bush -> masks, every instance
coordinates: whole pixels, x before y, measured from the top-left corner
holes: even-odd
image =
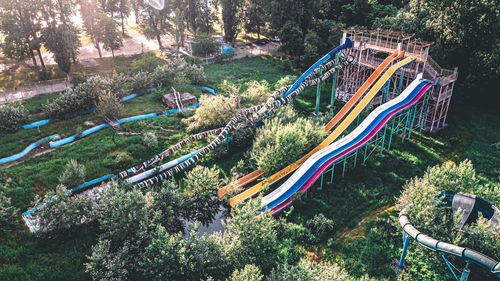
[[[322,138],[325,134],[324,130],[319,126],[315,125],[312,121],[301,117],[297,118],[291,123],[286,122],[292,116],[296,116],[293,111],[288,110],[289,116],[278,115],[274,118],[268,121],[265,126],[258,129],[256,138],[251,151],[251,157],[256,162],[259,169],[268,173],[292,163],[296,161],[306,151],[308,147],[314,146],[319,143]]]
[[[306,222],[306,224],[313,234],[315,235],[316,239],[320,241],[325,239],[328,234],[332,235],[335,228],[335,225],[333,221],[325,216],[321,213],[320,213],[318,214],[317,214],[311,219]]]
[[[10,198],[3,194],[3,193],[0,189],[0,236],[2,236],[7,233],[7,231],[11,230],[15,224],[16,220],[17,209],[12,206]]]
[[[117,120],[121,115],[123,110],[123,106],[120,101],[120,100],[113,92],[109,91],[104,91],[99,97],[99,101],[97,105],[97,109],[99,113],[103,118],[107,118],[111,120]]]
[[[195,37],[195,43],[192,44],[193,55],[201,57],[205,57],[211,54],[218,53],[221,46],[221,43],[211,36],[199,35]]]
[[[75,187],[84,183],[85,179],[85,166],[81,164],[79,164],[76,160],[72,159],[66,164],[66,166],[64,171],[58,179],[60,183],[61,184],[67,188],[74,187]]]
[[[263,280],[264,276],[261,273],[260,269],[256,266],[251,264],[247,264],[242,270],[238,270],[238,269],[234,271],[229,280],[230,281],[259,281]]]
[[[20,128],[20,127],[26,123],[28,116],[28,112],[21,103],[13,103],[1,106],[0,107],[0,131],[4,130],[13,132]]]
[[[150,149],[153,149],[157,147],[158,145],[158,140],[157,135],[153,132],[149,132],[145,133],[142,139],[143,145]]]
[[[97,106],[101,94],[107,92],[113,93],[118,99],[125,95],[125,86],[126,77],[122,74],[113,73],[111,76],[100,76],[96,75],[88,77],[87,81],[71,89],[67,90],[49,104],[44,107],[44,112],[50,117],[63,119],[69,114],[83,112]]]
[[[244,107],[247,107],[255,105],[261,104],[267,101],[271,92],[270,86],[268,82],[264,80],[260,81],[251,81],[246,83],[247,90],[241,94],[241,102]]]
[[[184,183],[184,196],[190,198],[211,196],[213,191],[215,192],[222,187],[222,181],[220,177],[220,171],[214,167],[213,168],[209,168],[202,166],[196,166],[194,169],[187,173]]]
[[[139,71],[129,78],[127,82],[127,86],[128,92],[140,93],[152,87],[153,85],[153,80],[152,76],[148,73],[143,71]]]
[[[165,63],[165,61],[151,52],[147,52],[149,53],[144,53],[138,58],[133,60],[132,65],[132,67],[133,71],[138,72],[153,72],[156,68]]]
[[[278,266],[278,268],[272,271],[271,275],[265,280],[272,281],[283,281],[287,280],[304,281],[312,281],[335,280],[352,280],[344,269],[338,265],[325,262],[320,262],[312,261],[306,258],[303,258],[298,265],[292,265],[286,264]]]
[[[234,110],[237,110],[236,102],[235,98],[231,97],[220,96],[212,97],[203,96],[199,99],[201,104],[193,116],[185,121],[188,125],[187,130],[191,132],[196,131],[212,129],[220,127],[226,125],[228,121],[232,118],[234,114]]]
[[[171,85],[173,80],[176,75],[176,74],[172,68],[168,65],[161,65],[154,69],[153,73],[151,74],[152,76],[153,84],[157,86],[161,86],[165,87]]]

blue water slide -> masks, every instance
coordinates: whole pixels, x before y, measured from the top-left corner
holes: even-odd
[[[324,56],[314,64],[306,71],[302,74],[299,78],[292,86],[284,95],[283,97],[285,97],[292,93],[304,80],[306,78],[318,67],[324,63],[325,61],[334,56],[339,52],[344,49],[350,48],[353,46],[353,42],[348,38],[346,38],[344,44],[341,45],[334,49]]]
[[[22,151],[21,152],[14,155],[3,158],[0,159],[0,164],[3,164],[17,160],[23,157],[29,153],[32,150],[44,143],[60,137],[57,133],[53,135],[49,136],[41,139],[31,144]]]

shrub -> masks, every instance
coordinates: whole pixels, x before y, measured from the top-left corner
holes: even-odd
[[[212,129],[220,127],[226,125],[228,121],[232,118],[234,114],[237,109],[236,101],[234,97],[227,97],[219,95],[220,96],[212,97],[203,96],[199,99],[201,104],[193,116],[185,121],[188,125],[187,131],[196,131]]]
[[[279,89],[288,85],[292,85],[295,81],[297,78],[296,76],[288,75],[283,77],[275,83],[274,88],[275,90]]]
[[[0,106],[0,130],[15,131],[21,127],[27,120],[28,116],[28,112],[21,103],[14,103]]]
[[[186,77],[190,80],[191,83],[198,85],[202,84],[206,82],[206,78],[205,73],[202,66],[198,65],[190,64],[186,64],[188,65],[185,65],[183,70],[182,73],[184,73]]]
[[[218,53],[221,45],[221,43],[219,42],[214,38],[211,36],[199,35],[195,37],[195,43],[192,44],[193,55],[203,57],[205,57],[211,54]]]
[[[129,78],[127,82],[127,86],[128,92],[140,93],[152,87],[153,85],[153,80],[152,76],[148,73],[143,71],[139,71]]]
[[[152,75],[153,84],[157,86],[161,86],[165,87],[172,84],[172,82],[176,74],[172,68],[168,65],[161,65],[154,69],[154,70],[151,75]]]
[[[162,65],[166,62],[165,61],[151,52],[147,52],[149,53],[144,53],[138,58],[133,60],[132,65],[132,67],[133,71],[138,72],[153,72],[158,66]]]
[[[66,165],[65,169],[61,175],[58,179],[60,183],[61,184],[67,188],[74,187],[75,187],[83,183],[84,183],[85,177],[85,166],[81,164],[79,164],[76,160],[72,159],[66,164]]]
[[[158,140],[157,135],[153,132],[149,132],[145,133],[142,139],[143,145],[150,149],[153,149],[157,147],[158,145]]]
[[[248,89],[241,94],[241,102],[245,108],[250,106],[261,104],[267,101],[271,91],[270,86],[268,82],[264,80],[260,81],[261,82],[255,81],[251,81],[246,83],[247,88]]]
[[[243,269],[239,270],[235,270],[229,279],[229,281],[259,281],[263,280],[264,276],[261,273],[260,269],[256,266],[251,264],[247,264]]]
[[[205,197],[205,195],[211,196],[211,193],[217,190],[222,187],[222,183],[219,170],[214,167],[213,168],[209,168],[202,166],[196,166],[194,169],[187,173],[184,183],[184,196],[191,198],[198,197]]]
[[[335,226],[333,220],[330,219],[325,216],[321,213],[317,214],[311,219],[306,222],[306,224],[308,227],[318,240],[322,240],[328,235],[334,234],[333,233]]]
[[[10,197],[7,197],[1,190],[0,193],[0,236],[4,235],[5,233],[11,229],[12,229],[15,224],[16,220],[17,209],[12,206]]]
[[[271,275],[265,280],[274,281],[283,281],[287,280],[304,281],[312,281],[335,280],[352,280],[344,269],[338,265],[325,262],[320,262],[312,261],[306,258],[303,258],[298,265],[292,265],[286,264],[278,266],[278,268],[272,271]]]
[[[258,129],[256,138],[251,151],[251,157],[256,162],[259,169],[268,173],[294,162],[305,152],[308,147],[315,146],[321,140],[325,133],[321,127],[316,125],[310,120],[300,117],[295,119],[293,123],[286,123],[291,116],[280,117],[278,114],[276,117],[268,121],[265,126]],[[292,111],[291,115],[295,115]]]
[[[99,97],[99,101],[97,105],[97,109],[99,113],[103,118],[107,118],[113,120],[114,120],[118,119],[120,115],[121,115],[123,110],[123,106],[120,102],[120,99],[112,92],[108,90],[108,91],[103,92]]]

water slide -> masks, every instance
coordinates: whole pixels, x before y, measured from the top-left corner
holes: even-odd
[[[359,103],[340,125],[319,145],[314,149],[296,162],[269,177],[268,179],[248,189],[236,196],[230,199],[231,206],[233,206],[240,201],[250,198],[259,192],[264,188],[274,183],[298,168],[310,157],[315,153],[331,144],[336,138],[342,134],[345,130],[362,111],[396,71],[414,61],[416,59],[409,57],[395,64],[388,69],[363,98]],[[351,107],[356,102],[352,102]],[[363,95],[360,92],[359,96]],[[343,114],[348,111],[347,109]]]
[[[380,76],[390,63],[394,62],[397,59],[401,59],[405,54],[397,50],[391,55],[385,59],[369,77],[351,98],[341,109],[329,122],[325,127],[325,131],[330,131],[349,111],[361,98],[369,88]],[[242,187],[252,182],[260,177],[265,172],[259,170],[255,170],[239,179],[235,182],[225,186],[218,190],[218,195],[221,199],[225,195],[226,191],[231,185],[235,185],[239,187]],[[296,163],[302,160],[303,159],[299,159]],[[290,170],[288,173],[292,172],[294,170]]]
[[[500,279],[500,262],[479,252],[469,248],[451,244],[431,237],[421,232],[413,225],[408,216],[404,208],[399,215],[399,222],[403,230],[404,238],[404,245],[399,267],[403,268],[405,256],[410,238],[414,239],[418,244],[436,252],[440,253],[457,281],[459,278],[452,269],[444,254],[449,255],[463,259],[468,262],[471,261],[479,265],[489,271]],[[500,228],[500,210],[495,206],[483,199],[467,193],[449,193],[443,192],[440,194],[445,195],[444,200],[447,206],[452,208],[454,214],[460,209],[463,213],[462,220],[460,225],[458,231],[466,224],[472,223],[476,221],[479,213],[490,222],[490,228]],[[459,279],[462,280],[467,280],[470,272],[467,265]]]
[[[430,88],[434,84],[427,80],[423,80],[420,73],[417,78],[397,97],[390,101],[378,107],[366,117],[364,121],[353,131],[345,137],[314,154],[289,178],[278,188],[269,194],[263,197],[262,204],[265,210],[270,210],[274,215],[282,210],[293,202],[294,194],[300,195],[307,190],[326,169],[334,163],[366,143],[386,124],[389,119],[399,112],[415,104]],[[358,114],[355,109],[343,122],[351,123]],[[362,101],[356,108],[365,106]]]

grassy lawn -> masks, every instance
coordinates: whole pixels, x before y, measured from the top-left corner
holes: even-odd
[[[499,172],[500,150],[491,145],[500,141],[500,116],[462,104],[452,103],[448,120],[449,126],[436,134],[414,133],[410,141],[401,142],[399,138],[395,137],[389,153],[385,152],[383,157],[372,155],[363,167],[358,159],[358,167],[348,169],[344,178],[341,177],[341,166],[337,166],[333,184],[325,185],[322,190],[312,186],[307,195],[296,201],[288,219],[301,224],[320,212],[335,222],[335,232],[330,235],[330,242],[317,245],[311,251],[320,253],[323,258],[333,261],[342,261],[351,273],[364,275],[365,271],[360,267],[359,258],[361,250],[372,238],[369,230],[374,220],[369,220],[350,235],[336,241],[340,234],[356,226],[362,218],[378,213],[383,213],[382,217],[389,218],[385,211],[390,210],[404,183],[413,177],[422,175],[427,167],[446,161],[458,162],[466,158],[471,160],[484,183],[496,184],[500,182]],[[10,188],[6,191],[20,211],[30,207],[35,194],[42,194],[56,186],[58,177],[69,159],[75,159],[85,164],[88,180],[110,173],[115,173],[145,160],[188,136],[184,119],[192,115],[194,111],[186,111],[177,114],[124,124],[124,131],[143,133],[154,130],[146,123],[164,127],[167,131],[156,130],[159,140],[159,146],[150,150],[143,145],[141,136],[121,136],[110,128],[55,150],[0,171],[3,179],[10,179]],[[4,243],[0,243],[0,262],[30,275],[32,279],[63,280],[87,280],[91,278],[84,272],[85,255],[90,255],[90,247],[95,241],[95,224],[68,234],[66,239],[57,242],[38,239],[24,232],[20,222],[18,231]],[[287,69],[281,60],[268,56],[262,56],[206,66],[208,85],[217,91],[223,81],[227,80],[243,87],[246,82],[253,80],[267,80],[271,85],[287,74],[297,74]],[[55,123],[42,127],[40,134],[36,129],[19,131],[15,134],[1,136],[0,141],[4,144],[0,150],[0,157],[17,152],[36,139],[56,132],[66,137],[88,127],[83,122],[101,124],[100,117],[94,113]],[[164,110],[159,100],[163,92],[159,91],[126,102],[124,117]],[[243,155],[244,150],[230,147],[230,153],[211,153],[200,163],[207,166],[216,165],[226,174]],[[293,104],[302,112],[308,113],[314,110],[316,88],[312,87],[303,92]],[[25,105],[34,117],[40,119],[41,105],[58,96],[54,94],[40,96],[26,101]],[[323,84],[321,95],[321,111],[329,104],[331,86]],[[392,242],[393,236],[388,237],[391,254],[397,256],[400,245]],[[207,139],[189,145],[187,150],[192,151],[206,144]],[[185,86],[175,88],[181,91],[189,91],[199,96],[201,91]],[[168,159],[179,157],[185,151],[179,151]],[[126,68],[125,63],[115,63]]]

